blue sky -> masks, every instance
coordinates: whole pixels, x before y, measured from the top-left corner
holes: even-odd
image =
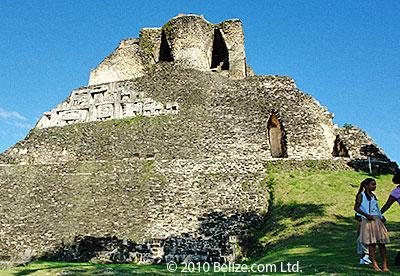
[[[0,152],[24,138],[40,117],[42,113],[51,109],[66,98],[73,89],[87,84],[90,69],[95,68],[118,44],[121,39],[137,36],[141,27],[160,27],[178,13],[190,13],[203,14],[208,21],[215,23],[231,18],[238,18],[242,20],[245,32],[245,45],[248,62],[258,75],[286,75],[295,79],[298,87],[303,91],[312,95],[335,114],[334,122],[341,126],[346,123],[362,127],[392,159],[400,162],[400,18],[400,1],[394,0],[377,1],[363,0],[327,1],[323,0],[241,1],[93,1],[73,0],[39,1],[1,0],[0,8]]]

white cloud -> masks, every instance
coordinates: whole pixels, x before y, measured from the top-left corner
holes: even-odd
[[[16,120],[12,121],[8,120],[5,120],[4,123],[12,128],[25,129],[32,129],[34,127],[31,123],[27,122],[23,122]]]
[[[35,126],[29,123],[14,122],[14,126],[21,129],[27,129],[29,130],[33,128]]]
[[[19,113],[15,111],[7,111],[1,108],[0,109],[0,119],[5,120],[13,120],[28,121],[28,119],[23,116]]]

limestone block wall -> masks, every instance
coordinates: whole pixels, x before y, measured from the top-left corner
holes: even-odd
[[[33,250],[39,255],[57,251],[64,244],[73,243],[77,236],[103,237],[113,235],[122,240],[129,240],[142,244],[148,239],[156,239],[167,245],[161,249],[180,260],[195,257],[206,261],[211,256],[221,257],[232,252],[229,240],[233,237],[244,237],[250,228],[262,220],[268,207],[269,192],[265,186],[265,166],[273,161],[280,161],[283,166],[295,164],[296,160],[333,160],[332,146],[339,135],[348,149],[351,159],[364,158],[364,152],[382,154],[365,133],[356,128],[336,129],[332,123],[332,115],[312,97],[299,90],[291,78],[271,76],[232,79],[213,72],[183,68],[175,64],[159,63],[153,72],[135,79],[85,87],[74,90],[66,100],[44,116],[26,138],[0,155],[0,256],[13,256],[28,249]],[[273,155],[271,137],[277,129],[281,129],[281,142],[285,144],[286,155],[278,158]],[[270,132],[271,117],[279,127]],[[341,158],[340,165],[349,159]]]
[[[297,160],[326,160],[315,165],[344,166],[342,162],[364,160],[368,155],[385,162],[390,161],[365,132],[353,127],[341,129],[332,124],[332,115],[317,100],[298,89],[292,78],[281,76],[246,76],[246,71],[251,73],[245,62],[242,25],[237,19],[213,25],[200,16],[190,15],[175,17],[160,29],[143,29],[139,40],[132,39],[126,40],[92,72],[89,86],[75,89],[68,98],[50,111],[45,113],[27,137],[0,155],[0,256],[12,257],[26,250],[33,250],[37,256],[63,251],[63,245],[76,242],[82,235],[95,239],[114,235],[118,241],[130,240],[136,244],[134,254],[147,254],[149,260],[213,260],[232,259],[234,241],[246,236],[250,229],[262,221],[268,208],[269,192],[266,183],[265,167],[275,161],[282,162],[281,166],[296,166]],[[219,38],[222,65],[210,70],[216,33]],[[171,62],[160,62],[160,52],[171,49]],[[335,157],[332,152],[338,148],[349,156]],[[229,71],[223,69],[227,51],[229,59]],[[338,158],[338,164],[326,162]],[[223,70],[225,74],[213,72]]]
[[[229,75],[235,78],[241,78],[247,76],[246,71],[246,59],[244,45],[244,36],[243,27],[241,21],[237,19],[232,20],[227,20],[217,25],[221,30],[226,44],[228,49],[229,55],[229,62],[230,64]],[[254,73],[249,72],[250,75],[254,75]]]
[[[399,168],[396,162],[392,162],[384,152],[368,135],[365,131],[353,126],[347,126],[347,127],[336,129],[336,138],[335,143],[340,144],[335,149],[340,149],[341,153],[348,153],[348,165],[356,170],[359,170],[376,174],[394,174],[400,172]]]
[[[140,36],[140,40],[139,44],[145,53],[145,54],[150,56],[152,61],[155,63],[159,62],[160,53],[161,39],[161,35],[162,31],[161,28],[142,28],[139,35]]]
[[[291,154],[288,149],[288,155],[302,159],[327,159],[332,158],[332,151],[334,139],[334,135],[332,135],[334,126],[332,122],[332,114],[328,112],[326,108],[320,105],[318,101],[297,89],[293,90],[299,93],[297,103],[309,110],[303,110],[297,114],[289,113],[286,118],[287,122],[287,136],[288,142],[292,147]],[[295,102],[281,103],[283,108],[288,105],[295,106]]]
[[[139,45],[139,39],[128,39],[120,42],[119,46],[114,51],[114,52],[104,59],[97,68],[90,72],[89,85],[125,80],[134,78],[144,75],[150,61],[146,59],[146,55],[144,54],[142,49]]]
[[[384,151],[375,144],[371,137],[369,137],[367,133],[357,127],[351,126],[353,127],[349,127],[338,129],[336,132],[339,138],[343,142],[349,153],[350,158],[354,159],[358,159],[365,160],[369,156],[376,160],[385,161],[387,162],[390,161],[385,154]]]
[[[313,98],[299,90],[292,79],[285,77],[253,77],[236,80],[211,72],[206,72],[183,68],[165,62],[152,73],[137,79],[81,88],[74,91],[69,98],[50,112],[45,114],[28,137],[1,155],[0,160],[9,164],[43,164],[74,161],[96,160],[100,157],[106,159],[117,157],[121,159],[137,156],[145,158],[150,157],[161,160],[179,158],[183,159],[224,158],[245,159],[250,157],[262,160],[318,160],[338,158],[333,153],[338,134],[349,151],[349,157],[344,156],[339,158],[357,159],[367,155],[359,155],[371,146],[372,140],[360,132],[344,132],[333,125],[331,114]],[[271,146],[279,142],[270,129],[271,121],[274,115],[280,126],[279,138],[282,146],[282,156],[275,156]]]
[[[176,63],[182,63],[191,68],[202,70],[209,70],[211,65],[211,60],[213,37],[213,25],[205,20],[203,17],[195,15],[191,15],[189,16],[179,16],[172,19],[165,25],[163,27],[167,37],[167,39],[170,44],[173,57]]]
[[[166,33],[169,44],[170,42],[173,57],[175,61],[189,67],[200,70],[207,71],[211,68],[213,47],[213,43],[215,39],[215,31],[220,32],[223,39],[222,43],[226,45],[228,51],[229,67],[229,75],[235,78],[242,78],[246,76],[245,54],[244,45],[244,35],[241,21],[237,19],[228,20],[215,25],[205,20],[202,16],[194,15],[178,16],[170,20],[162,29]]]
[[[140,243],[144,243],[148,240],[172,238],[184,244],[186,248],[177,245],[167,253],[180,256],[197,255],[206,258],[213,253],[219,257],[223,254],[222,250],[229,236],[236,235],[242,237],[247,233],[249,225],[264,215],[267,208],[268,193],[262,185],[264,165],[255,161],[219,160],[167,160],[153,161],[134,157],[128,160],[102,160],[90,162],[74,162],[45,165],[0,166],[0,254],[3,258],[17,255],[30,249],[37,256],[53,252],[62,244],[68,244],[79,236],[105,237],[111,235],[123,240]],[[224,235],[214,232],[222,230]],[[187,244],[186,239],[194,246]]]

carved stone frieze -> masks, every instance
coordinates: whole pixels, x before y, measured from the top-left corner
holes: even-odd
[[[137,116],[137,115],[154,116],[165,114],[178,114],[179,107],[177,102],[170,102],[164,103],[156,101],[152,98],[146,97],[144,92],[139,90],[133,85],[131,81],[121,81],[123,82],[111,83],[81,88],[74,90],[68,98],[54,109],[52,111],[44,113],[42,117],[37,124],[35,128],[44,128],[56,126],[63,126],[76,123],[95,121],[99,121],[111,119],[120,119]]]

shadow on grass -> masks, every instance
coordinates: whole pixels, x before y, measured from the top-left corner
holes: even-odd
[[[115,264],[105,265],[100,264],[57,262],[56,263],[48,262],[36,261],[30,265],[39,266],[38,268],[26,269],[18,272],[14,272],[13,275],[20,276],[25,275],[29,275],[34,273],[41,272],[46,275],[114,275],[130,275],[134,274],[147,275],[167,275],[168,273],[164,266],[158,265],[148,265],[144,266],[130,265]]]
[[[265,237],[271,237],[279,235],[284,231],[287,230],[288,225],[282,221],[286,220],[290,220],[290,224],[294,227],[306,224],[312,221],[314,218],[324,216],[325,213],[323,204],[304,203],[302,204],[293,203],[284,205],[280,204],[272,206],[268,215],[260,227],[257,227],[247,238],[243,240],[242,248],[245,254],[252,259],[263,256],[266,248],[270,249],[274,247],[276,243],[281,243],[280,239],[261,240]]]
[[[321,223],[311,228],[309,232],[296,240],[291,240],[291,247],[304,248],[310,250],[300,250],[296,255],[286,250],[286,255],[282,252],[281,256],[293,258],[297,259],[305,268],[308,273],[319,273],[323,272],[328,273],[359,274],[365,275],[374,273],[371,268],[365,265],[359,265],[359,257],[356,253],[356,239],[357,237],[355,227],[356,224],[353,218],[348,218],[338,217],[336,222],[328,223]],[[392,238],[392,243],[388,245],[389,267],[397,275],[400,271],[394,264],[394,260],[398,246],[398,242],[394,242],[393,237],[399,237],[400,223],[392,222],[386,225]]]
[[[44,267],[33,268],[29,269],[24,269],[22,268],[24,267],[17,267],[22,269],[22,271],[14,272],[13,275],[21,276],[23,275],[27,275],[41,271],[48,272],[48,270],[59,269],[66,268],[70,271],[73,272],[71,271],[83,272],[83,271],[82,267],[87,266],[91,266],[88,264],[83,264],[59,263],[55,263],[51,265],[44,265]],[[44,262],[36,261],[38,262],[34,262],[35,265],[39,265]],[[79,265],[80,269],[74,269],[74,267],[78,267]]]
[[[359,257],[356,253],[356,221],[350,217],[344,217],[339,215],[327,217],[325,214],[325,210],[328,206],[321,204],[292,204],[275,206],[272,210],[271,215],[257,234],[259,243],[251,255],[252,262],[268,264],[282,262],[299,263],[302,268],[304,274],[311,275],[311,274],[328,273],[348,275],[364,275],[375,274],[370,267],[363,265],[358,265]],[[394,222],[388,222],[386,225],[390,234],[391,242],[388,246],[389,264],[392,273],[398,274],[400,272],[399,268],[394,265],[394,260],[397,252],[400,248],[399,242],[400,232],[400,223]]]

